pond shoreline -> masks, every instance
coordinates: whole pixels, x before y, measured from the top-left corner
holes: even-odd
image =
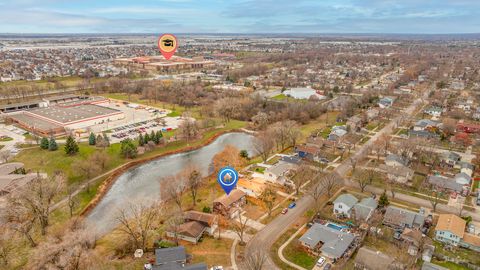
[[[120,166],[105,179],[103,183],[99,187],[96,195],[81,212],[79,216],[85,217],[99,204],[118,178],[120,176],[127,171],[133,168],[154,160],[171,155],[182,153],[190,152],[204,147],[212,143],[221,136],[225,134],[232,133],[242,133],[249,134],[241,129],[233,129],[219,132],[214,135],[205,141],[205,142],[195,146],[188,146],[175,150],[170,151],[149,157],[136,160],[130,161]]]

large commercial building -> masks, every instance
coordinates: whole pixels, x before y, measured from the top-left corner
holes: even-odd
[[[64,135],[69,131],[73,131],[86,128],[107,122],[119,120],[126,117],[122,111],[100,105],[110,102],[106,99],[101,97],[77,97],[76,99],[54,104],[50,102],[44,106],[40,106],[30,109],[9,113],[6,117],[21,127],[31,132],[41,136],[59,136]]]
[[[185,70],[189,70],[202,69],[212,67],[215,65],[215,62],[209,60],[205,60],[203,57],[185,58],[186,57],[173,56],[171,59],[167,60],[162,56],[143,56],[145,57],[120,58],[115,60],[115,64],[125,66],[129,66],[134,68],[155,71],[163,72]]]

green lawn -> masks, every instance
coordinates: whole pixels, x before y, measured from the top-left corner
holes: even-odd
[[[291,261],[291,262],[296,264],[307,269],[312,269],[315,264],[317,259],[305,251],[305,250],[298,241],[298,238],[296,238],[283,250],[283,254],[287,260]]]
[[[272,99],[277,100],[284,100],[288,98],[287,96],[283,94],[278,94],[280,95],[273,96]]]

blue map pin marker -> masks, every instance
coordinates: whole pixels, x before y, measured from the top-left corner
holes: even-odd
[[[228,166],[221,169],[220,170],[218,174],[217,179],[218,182],[226,193],[228,195],[235,187],[237,183],[239,178],[238,173],[234,168]]]

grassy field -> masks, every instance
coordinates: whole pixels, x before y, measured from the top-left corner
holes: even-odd
[[[288,240],[293,233],[295,233],[296,229],[291,228],[293,229],[290,229],[285,233],[273,244],[271,249],[270,250],[270,256],[275,264],[279,267],[284,270],[295,270],[295,268],[291,267],[283,262],[278,256],[277,252],[281,245]]]
[[[432,263],[436,264],[437,265],[442,266],[448,269],[455,270],[467,270],[470,269],[464,266],[460,265],[450,262],[443,262],[433,259]]]
[[[233,241],[229,239],[223,239],[219,240],[208,237],[203,237],[202,241],[198,245],[189,244],[185,246],[188,253],[193,256],[192,263],[197,263],[204,262],[210,267],[218,265],[222,265],[224,268],[231,265],[230,256],[230,251]]]

